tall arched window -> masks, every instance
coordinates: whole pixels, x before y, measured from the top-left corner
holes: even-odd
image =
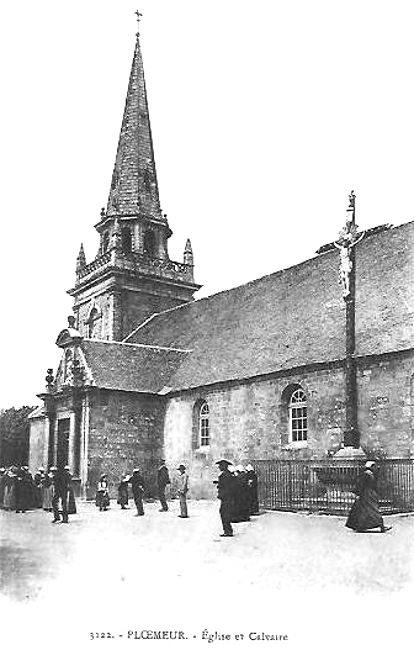
[[[144,252],[152,257],[156,256],[155,255],[155,233],[151,230],[147,230],[144,235]]]
[[[292,394],[289,403],[289,441],[292,443],[296,443],[304,445],[307,443],[308,431],[307,404],[307,400],[306,395],[302,388],[297,388]]]
[[[207,402],[203,402],[199,409],[198,425],[199,441],[199,447],[205,447],[210,445],[210,440],[209,417],[209,408]]]

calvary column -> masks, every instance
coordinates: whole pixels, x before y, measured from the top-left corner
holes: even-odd
[[[346,345],[345,368],[345,401],[346,409],[345,418],[344,447],[358,449],[360,445],[360,438],[357,419],[357,393],[355,347],[355,246],[363,237],[365,233],[358,233],[358,227],[355,222],[355,195],[353,190],[349,196],[349,205],[347,210],[346,225],[341,231],[338,241],[333,244],[340,250],[340,279],[343,289],[343,297],[346,309]]]

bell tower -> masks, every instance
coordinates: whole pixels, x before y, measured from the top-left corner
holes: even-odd
[[[77,328],[83,337],[121,341],[139,325],[153,314],[193,300],[193,293],[201,287],[194,282],[193,255],[190,240],[186,242],[182,263],[170,260],[168,252],[168,239],[172,234],[166,215],[161,211],[139,33],[137,33],[134,53],[123,117],[107,206],[101,210],[100,219],[95,226],[100,238],[99,250],[94,260],[87,264],[82,244],[76,263],[76,286],[67,293],[73,297]]]

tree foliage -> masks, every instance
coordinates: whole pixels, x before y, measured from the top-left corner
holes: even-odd
[[[29,452],[29,440],[30,422],[28,417],[35,407],[29,406],[24,406],[19,408],[12,408],[4,410],[0,410],[0,465],[3,466],[28,464]]]

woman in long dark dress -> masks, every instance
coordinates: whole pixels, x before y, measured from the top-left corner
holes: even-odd
[[[374,461],[369,461],[365,463],[365,468],[364,472],[358,481],[356,489],[356,498],[349,514],[345,525],[357,532],[363,532],[378,528],[383,532],[389,531],[391,527],[386,527],[379,509],[377,485],[378,467]]]

